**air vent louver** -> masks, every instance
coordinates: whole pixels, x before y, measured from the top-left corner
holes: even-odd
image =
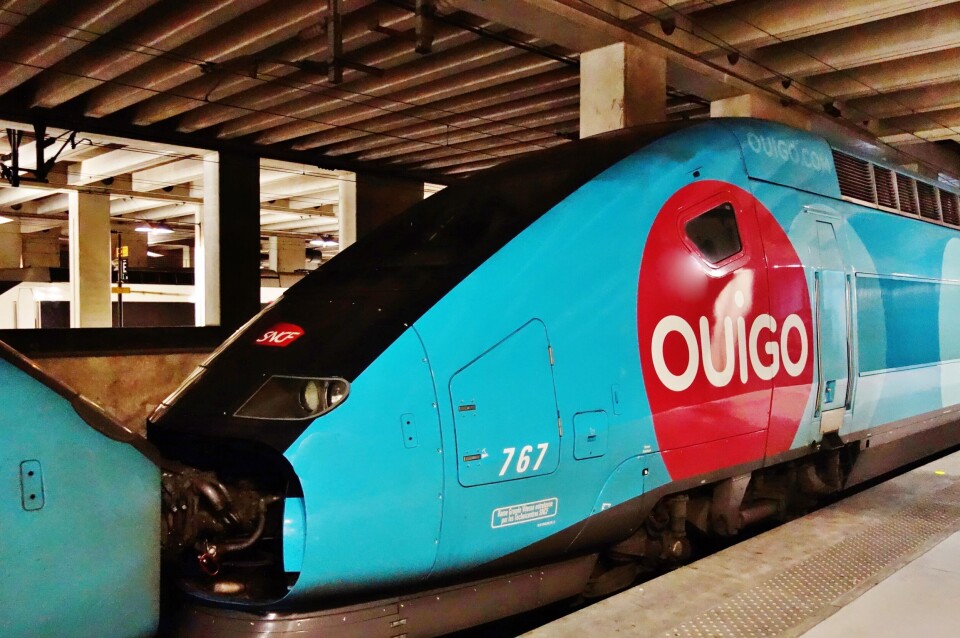
[[[874,165],[874,171],[876,183],[877,204],[893,209],[897,209],[897,202],[896,191],[894,181],[894,172],[881,166]]]
[[[869,163],[837,151],[833,150],[834,162],[838,176],[841,195],[869,202],[875,202]]]
[[[960,226],[960,212],[958,212],[958,201],[957,196],[947,191],[940,189],[940,198],[943,220],[946,223],[955,226]]]
[[[922,218],[940,221],[940,215],[935,188],[929,184],[917,181],[916,185],[919,207],[919,212]]]
[[[907,214],[916,215],[919,213],[914,190],[914,185],[915,181],[911,178],[898,173],[897,172],[896,177],[900,211]]]
[[[923,219],[960,228],[960,196],[892,170],[832,149],[840,192],[843,197],[910,215],[919,216]]]

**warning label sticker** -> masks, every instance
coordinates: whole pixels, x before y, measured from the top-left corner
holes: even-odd
[[[554,518],[557,514],[558,506],[558,498],[553,497],[544,500],[501,507],[494,509],[491,518],[491,527],[495,529],[515,525]]]

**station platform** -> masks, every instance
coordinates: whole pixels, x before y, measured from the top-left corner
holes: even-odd
[[[960,635],[960,452],[955,452],[748,540],[566,616],[524,635],[533,638],[608,636],[695,638],[757,638],[780,637],[831,638],[954,637]]]

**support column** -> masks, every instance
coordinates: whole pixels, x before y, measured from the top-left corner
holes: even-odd
[[[647,123],[664,121],[666,117],[666,58],[651,55],[649,51],[624,43],[616,43],[602,48],[584,52],[580,59],[580,137],[584,138],[604,132]]]
[[[69,227],[70,299],[70,324],[72,328],[112,327],[111,290],[111,260],[110,205],[109,195],[72,191],[68,193]]]
[[[289,287],[304,277],[302,272],[306,266],[306,247],[305,240],[301,238],[272,236],[268,238],[268,252],[269,268],[278,273],[281,287]],[[302,271],[295,275],[295,271]]]
[[[343,250],[356,241],[357,235],[357,194],[356,173],[342,171],[337,173],[339,178],[338,223],[339,227],[338,238],[339,243],[338,252]]]
[[[237,329],[260,309],[259,286],[260,243],[259,234],[259,162],[257,157],[221,153],[204,158],[204,203],[197,215],[197,237],[194,263],[196,312],[196,325],[219,325],[229,330]]]
[[[22,240],[20,230],[20,223],[16,219],[0,223],[0,269],[18,269],[21,267],[22,245]],[[7,218],[0,218],[1,221]]]
[[[269,268],[279,273],[291,273],[305,268],[306,254],[305,242],[302,238],[273,236],[269,238]]]
[[[809,130],[811,126],[811,119],[809,115],[792,108],[783,106],[775,100],[757,95],[747,94],[710,102],[710,114],[711,118],[720,117],[750,117],[773,121],[802,129]]]
[[[423,200],[423,183],[391,177],[360,173],[356,175],[356,228],[357,238],[361,238],[383,223]]]

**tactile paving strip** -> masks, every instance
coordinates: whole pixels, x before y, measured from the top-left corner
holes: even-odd
[[[883,570],[919,549],[932,538],[954,531],[960,524],[960,481],[898,512],[884,522],[836,544],[748,590],[738,593],[725,602],[673,628],[662,635],[675,638],[768,638],[780,635],[803,622]]]

